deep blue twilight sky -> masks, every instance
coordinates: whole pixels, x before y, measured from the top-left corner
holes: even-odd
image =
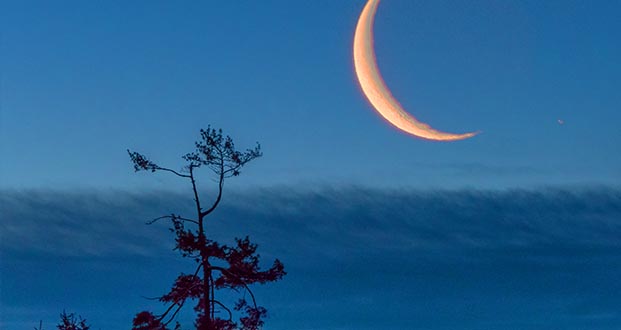
[[[249,165],[240,177],[228,180],[224,204],[214,217],[213,234],[224,241],[248,233],[257,239],[265,259],[282,258],[290,273],[284,281],[257,290],[270,313],[266,329],[621,329],[621,288],[617,280],[621,274],[621,108],[621,1],[440,1],[382,0],[376,17],[375,42],[380,70],[397,99],[418,119],[446,132],[483,131],[472,139],[450,143],[428,142],[399,132],[379,117],[360,92],[352,64],[353,31],[365,0],[269,0],[211,1],[3,1],[0,9],[0,329],[12,330],[34,327],[41,318],[50,329],[63,308],[85,315],[96,329],[129,329],[133,314],[149,306],[157,311],[163,307],[140,297],[162,294],[186,264],[170,251],[172,241],[164,226],[143,226],[145,220],[172,212],[190,212],[187,183],[163,174],[133,173],[125,149],[141,151],[162,165],[182,168],[180,156],[190,151],[201,127],[222,127],[242,149],[260,141],[265,156]],[[206,175],[202,178],[204,198],[211,198],[212,183]]]

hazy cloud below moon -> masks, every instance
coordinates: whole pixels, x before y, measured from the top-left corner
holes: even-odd
[[[487,191],[422,191],[380,190],[347,187],[303,190],[285,188],[226,194],[222,205],[208,223],[213,235],[227,239],[248,234],[260,241],[266,241],[265,248],[276,253],[320,253],[338,257],[368,254],[369,248],[399,251],[433,250],[452,248],[566,248],[579,246],[592,248],[621,246],[621,191],[612,188]],[[1,249],[7,252],[64,255],[153,255],[171,247],[166,225],[145,226],[144,222],[158,216],[173,213],[192,216],[192,204],[188,196],[165,192],[134,193],[114,192],[5,191],[0,194],[3,219]]]
[[[419,191],[385,190],[346,187],[307,189],[283,188],[226,193],[224,202],[208,223],[210,236],[225,242],[247,234],[257,243],[264,261],[280,257],[289,273],[282,282],[256,289],[257,295],[270,311],[269,327],[276,330],[295,329],[484,329],[618,329],[621,324],[618,299],[621,288],[617,280],[621,274],[621,190],[611,188],[490,191]],[[0,251],[2,255],[0,309],[6,312],[1,327],[11,330],[37,325],[40,318],[51,327],[62,307],[87,315],[92,324],[103,329],[126,328],[136,312],[149,306],[155,310],[162,307],[141,297],[162,294],[179,272],[192,267],[172,253],[172,238],[165,223],[144,226],[146,220],[173,212],[192,216],[191,196],[164,192],[133,193],[114,191],[88,191],[70,192],[25,190],[0,192]]]

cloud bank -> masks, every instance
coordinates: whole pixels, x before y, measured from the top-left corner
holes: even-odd
[[[289,274],[281,282],[254,291],[270,311],[270,329],[522,329],[618,329],[621,324],[618,299],[621,289],[618,279],[621,274],[621,190],[610,188],[554,189],[494,191],[445,191],[385,190],[345,187],[308,189],[279,188],[227,193],[221,206],[208,221],[209,236],[221,241],[231,241],[234,236],[251,235],[267,264],[275,257],[282,259]],[[8,312],[3,324],[10,330],[36,325],[41,316],[51,325],[59,309],[74,306],[85,312],[93,324],[103,328],[126,328],[134,314],[148,303],[140,296],[163,293],[178,272],[189,270],[171,251],[172,239],[165,222],[146,227],[144,221],[173,212],[191,217],[193,208],[191,196],[164,192],[143,193],[87,191],[74,192],[32,191],[1,191],[0,196],[0,241],[2,289],[0,307]],[[28,318],[10,311],[33,309]]]
[[[228,193],[220,207],[209,221],[208,228],[214,237],[226,240],[247,234],[265,244],[265,248],[276,253],[317,253],[336,258],[366,255],[375,251],[441,251],[447,249],[584,249],[619,248],[621,244],[621,191],[613,188],[488,191],[431,191],[378,190],[348,187],[347,188],[299,189],[280,188]],[[86,191],[82,192],[32,191],[5,191],[0,193],[1,233],[0,249],[8,253],[99,256],[114,255],[155,255],[170,247],[171,241],[163,223],[152,226],[144,226],[145,221],[173,212],[191,217],[193,206],[189,196],[165,192],[138,193]]]

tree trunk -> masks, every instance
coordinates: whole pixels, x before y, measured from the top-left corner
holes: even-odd
[[[209,280],[211,277],[211,267],[208,260],[208,256],[207,256],[202,253],[203,273],[203,300],[204,302],[203,307],[203,311],[206,323],[206,329],[212,329],[211,308],[211,300],[210,289],[211,289]]]
[[[203,214],[193,173],[194,166],[190,166],[189,171],[190,171],[190,175],[198,217],[198,241],[200,248],[200,253],[203,270],[203,298],[202,311],[204,314],[204,318],[205,324],[201,325],[205,329],[213,330],[213,324],[211,316],[210,284],[209,280],[211,276],[211,266],[209,263],[209,259],[210,255],[207,253],[206,246],[206,238],[204,230],[204,220],[205,214]]]

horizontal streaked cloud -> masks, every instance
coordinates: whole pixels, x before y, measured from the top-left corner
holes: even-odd
[[[587,328],[617,329],[621,322],[618,301],[621,288],[617,281],[621,270],[621,190],[610,188],[589,188],[487,191],[474,190],[446,191],[386,190],[351,187],[300,189],[285,187],[247,191],[227,191],[222,206],[209,218],[207,227],[210,237],[226,242],[237,236],[250,235],[267,264],[276,256],[284,262],[288,274],[283,281],[267,286],[257,286],[255,293],[270,311],[269,328],[274,329],[489,329],[530,329],[559,328],[575,330]],[[161,306],[140,297],[163,293],[179,271],[189,271],[192,265],[175,256],[167,223],[144,226],[146,220],[172,212],[192,216],[192,196],[167,192],[75,191],[71,192],[29,190],[0,192],[0,245],[3,287],[0,308],[8,311],[3,322],[10,330],[36,325],[39,317],[50,327],[63,307],[84,314],[96,328],[127,328],[134,313],[148,306],[157,311]]]
[[[276,188],[226,194],[222,205],[207,222],[212,234],[224,240],[249,234],[275,253],[321,253],[335,257],[368,253],[369,248],[396,251],[435,250],[454,248],[498,249],[503,248],[582,248],[621,247],[621,191],[613,188],[483,191],[470,190],[452,191],[426,191],[382,190],[345,187],[313,189]],[[176,213],[191,217],[193,208],[190,196],[167,192],[140,193],[88,191],[70,192],[29,190],[25,191],[5,191],[0,194],[3,219],[0,223],[3,238],[0,247],[10,253],[29,253],[61,255],[154,255],[171,246],[165,223],[145,227],[145,221],[164,214]],[[205,203],[210,195],[205,193]]]

